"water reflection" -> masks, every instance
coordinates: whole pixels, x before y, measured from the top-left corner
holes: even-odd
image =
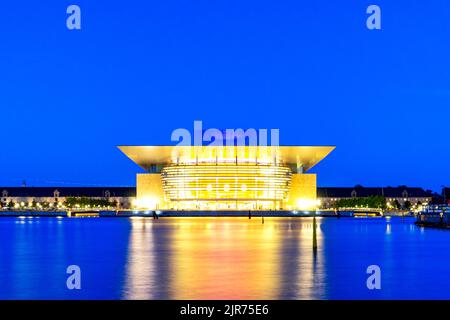
[[[266,218],[264,225],[259,218],[164,218],[157,220],[142,218],[125,219],[41,218],[5,218],[0,218],[0,299],[417,299],[450,299],[448,268],[450,260],[450,231],[420,228],[414,225],[414,219],[391,218],[343,219],[326,218],[317,220],[317,237],[318,249],[315,255],[312,249],[312,218]],[[66,286],[66,267],[72,264],[79,265],[82,271],[82,290],[68,290]],[[379,265],[382,273],[382,290],[368,290],[366,285],[368,265]]]
[[[126,274],[125,299],[151,299],[158,298],[181,299],[250,299],[307,298],[320,297],[323,286],[323,271],[317,261],[323,262],[323,249],[319,249],[315,256],[312,250],[312,220],[286,220],[282,224],[267,217],[263,225],[259,219],[235,218],[187,218],[179,219],[165,218],[157,221],[142,219],[132,219]],[[317,236],[319,248],[322,244],[322,234],[319,221]]]
[[[155,277],[154,277],[156,270],[155,265],[154,244],[151,229],[153,225],[150,220],[147,220],[143,218],[132,218],[132,228],[129,237],[129,244],[126,271],[126,288],[124,291],[124,298],[129,299],[152,299],[154,291],[148,289],[155,286]]]

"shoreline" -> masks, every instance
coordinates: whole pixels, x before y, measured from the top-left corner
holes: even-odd
[[[388,217],[395,216],[402,217],[401,214],[389,212],[382,215],[376,215],[372,212],[339,211],[339,212],[318,210],[319,211],[285,211],[281,210],[267,211],[235,211],[231,210],[213,211],[184,211],[166,210],[162,211],[142,210],[81,210],[79,211],[0,211],[0,217],[68,217],[72,218],[87,217],[147,217],[157,219],[167,217],[246,217],[250,218],[277,217],[318,217],[341,218],[366,217]],[[403,217],[414,217],[414,215],[403,215]]]

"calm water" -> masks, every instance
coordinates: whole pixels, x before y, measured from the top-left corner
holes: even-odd
[[[266,218],[263,226],[259,218],[166,218],[156,220],[141,218],[22,218],[0,218],[0,299],[311,299],[450,298],[450,231],[418,228],[411,219],[392,218],[352,219],[318,219],[318,250],[315,256],[312,251],[312,220],[308,218]],[[366,267],[373,264],[380,265],[382,274],[382,290],[371,291],[366,288]],[[66,290],[66,267],[72,264],[80,265],[82,275],[81,290]]]

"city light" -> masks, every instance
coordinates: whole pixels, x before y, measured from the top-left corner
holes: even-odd
[[[144,198],[138,198],[134,200],[133,201],[133,207],[141,209],[156,209],[157,205],[157,200],[152,198],[146,197],[142,197]]]
[[[296,202],[297,204],[297,209],[301,210],[316,209],[316,208],[320,203],[320,201],[315,199],[301,198],[299,200],[298,198]]]

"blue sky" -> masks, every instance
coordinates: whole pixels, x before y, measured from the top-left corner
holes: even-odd
[[[0,156],[0,185],[19,185],[23,179],[30,185],[135,185],[135,173],[141,170],[117,149],[115,145],[169,145],[172,130],[183,127],[191,130],[194,120],[202,120],[205,127],[226,128],[280,128],[280,144],[293,145],[336,145],[335,151],[315,168],[320,186],[387,185],[421,186],[438,190],[442,184],[450,184],[450,148],[448,144],[450,108],[450,3],[446,1],[269,1],[210,1],[54,1],[47,3],[26,0],[2,2],[0,6],[0,98],[2,149]],[[382,12],[382,30],[366,29],[366,7],[371,4],[380,5]],[[82,29],[70,31],[66,27],[66,9],[71,3],[81,6]]]

